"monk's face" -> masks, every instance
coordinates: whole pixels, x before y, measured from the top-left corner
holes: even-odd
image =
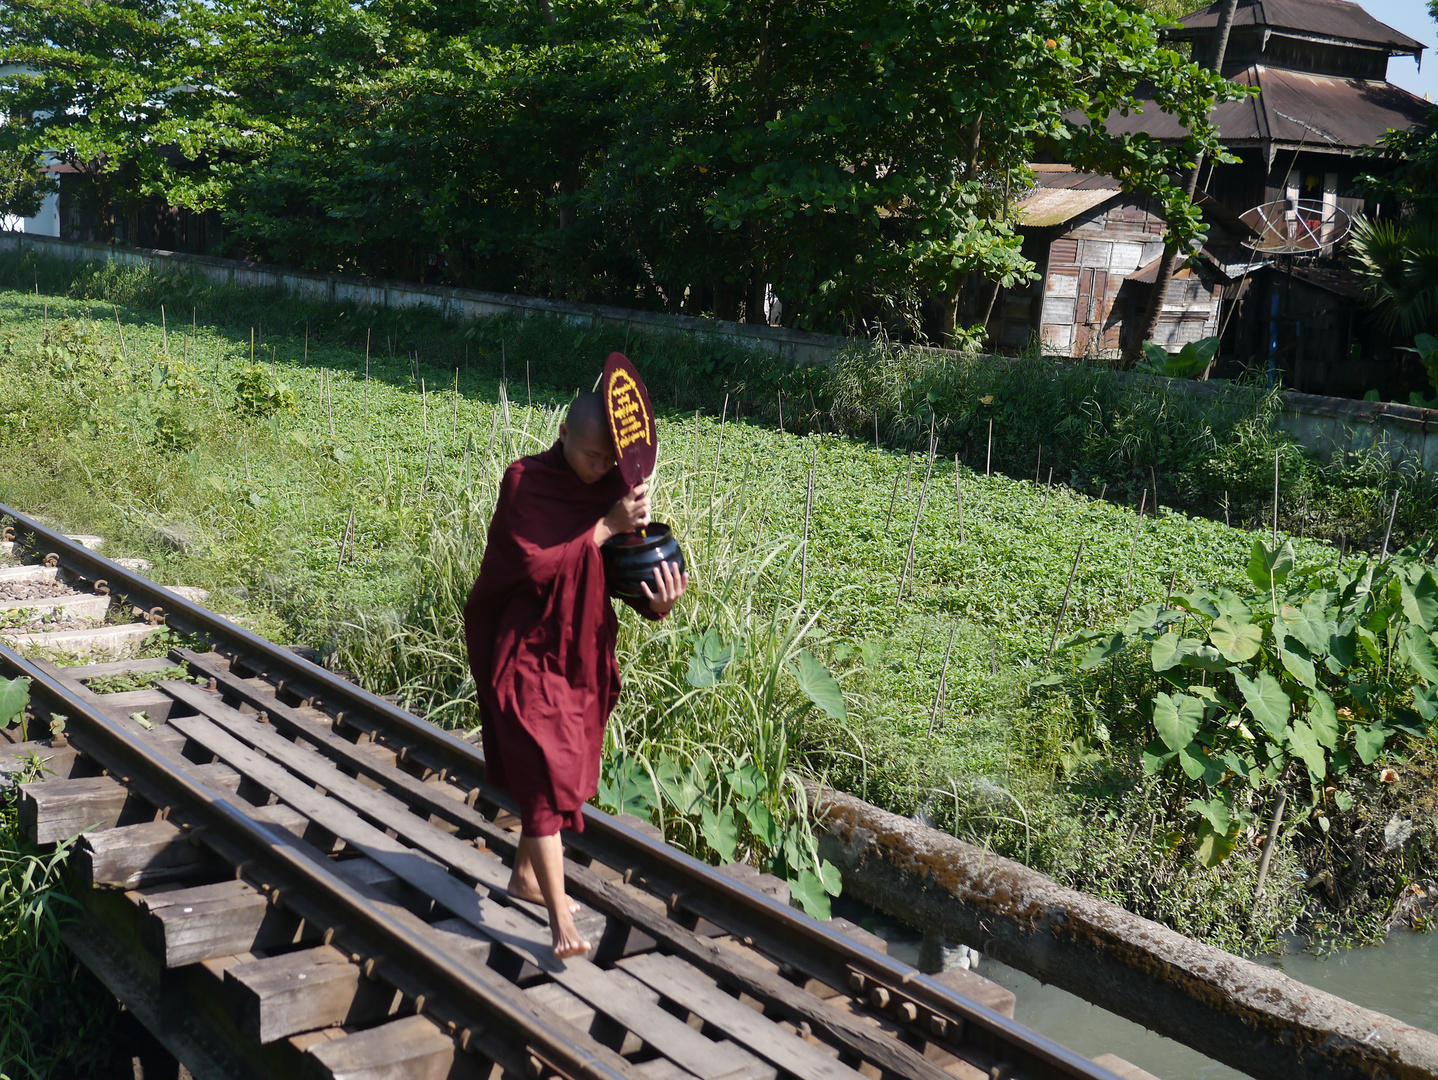
[[[572,428],[566,423],[561,423],[559,433],[566,461],[578,477],[586,484],[597,483],[616,465],[612,442],[607,431],[600,425],[577,425]]]

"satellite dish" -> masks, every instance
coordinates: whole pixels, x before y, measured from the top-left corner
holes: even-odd
[[[1317,201],[1284,199],[1259,205],[1242,213],[1239,219],[1257,234],[1253,239],[1243,241],[1244,246],[1262,254],[1298,256],[1324,254],[1347,235],[1351,222],[1349,214],[1336,206]]]

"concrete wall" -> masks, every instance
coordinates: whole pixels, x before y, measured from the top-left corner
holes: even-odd
[[[337,274],[320,274],[261,264],[156,250],[86,243],[16,232],[0,232],[0,251],[29,250],[37,254],[72,261],[114,262],[126,265],[183,268],[215,282],[262,289],[284,288],[296,295],[317,300],[401,308],[426,307],[457,320],[499,315],[543,315],[590,326],[602,323],[631,326],[636,330],[685,332],[766,350],[788,363],[823,363],[851,339],[779,328],[619,308]],[[1279,425],[1301,444],[1326,460],[1333,453],[1385,445],[1395,454],[1438,473],[1438,410],[1287,392]],[[1224,393],[1221,385],[1134,375],[1133,380],[1151,382],[1159,392],[1202,396]]]

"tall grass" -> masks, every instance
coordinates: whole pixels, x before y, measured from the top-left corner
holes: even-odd
[[[49,851],[39,851],[19,839],[16,786],[0,787],[0,1017],[0,1077],[4,1080],[40,1080],[79,1075],[103,1075],[129,1060],[115,1042],[119,1010],[113,998],[75,961],[60,939],[61,923],[75,914],[78,907],[66,891],[62,874],[70,845],[62,842]],[[39,778],[38,762],[19,776],[20,783]]]

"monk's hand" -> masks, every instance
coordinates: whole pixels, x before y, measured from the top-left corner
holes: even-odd
[[[650,523],[650,504],[647,483],[641,482],[612,506],[606,515],[594,528],[594,542],[601,546],[614,535],[641,529]]]
[[[647,582],[641,582],[640,586],[654,613],[660,616],[667,615],[674,607],[687,588],[689,577],[687,571],[679,571],[675,563],[664,562],[654,569],[655,588],[651,590]]]

